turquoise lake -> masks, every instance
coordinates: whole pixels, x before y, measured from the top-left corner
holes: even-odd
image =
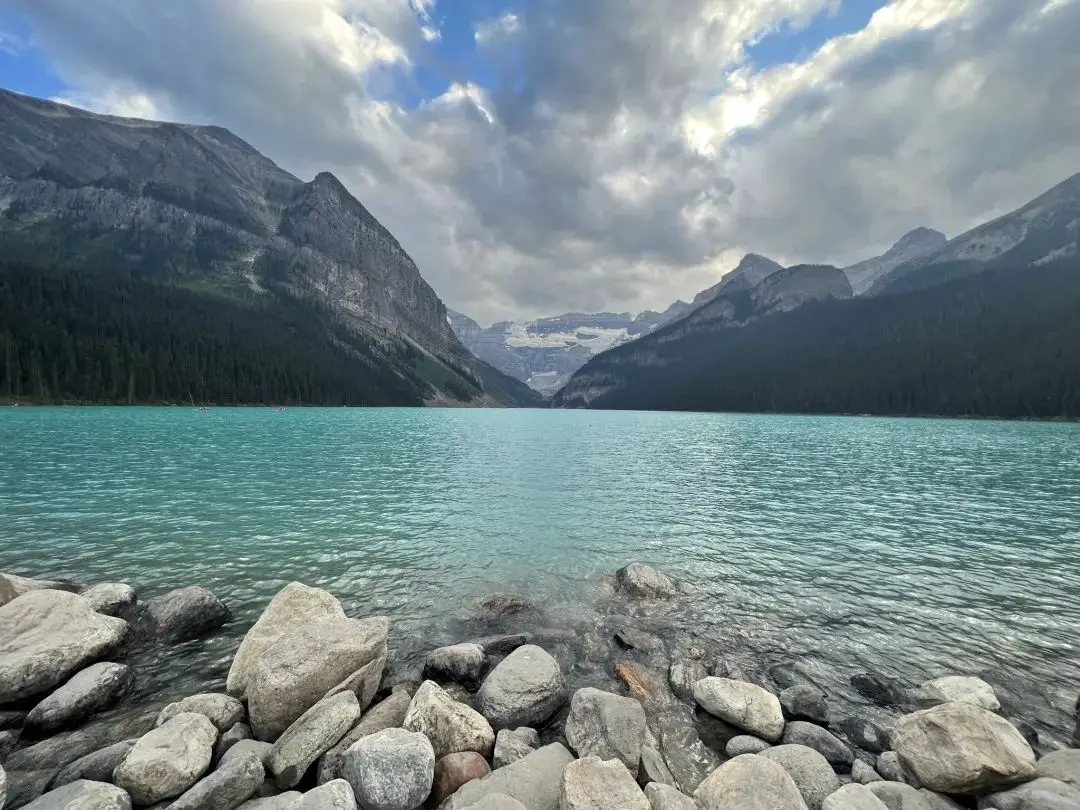
[[[574,642],[611,626],[603,576],[636,559],[677,574],[687,587],[676,616],[645,618],[672,623],[671,638],[694,637],[720,654],[751,665],[798,661],[841,700],[858,700],[845,687],[847,676],[870,668],[916,682],[943,674],[994,673],[999,689],[1047,739],[1068,739],[1080,675],[1080,426],[1067,424],[657,413],[505,410],[214,409],[204,415],[190,408],[24,408],[0,410],[0,570],[37,577],[130,582],[143,598],[188,584],[202,584],[226,599],[238,618],[221,634],[146,662],[147,677],[161,690],[222,677],[239,639],[277,589],[294,578],[329,589],[356,615],[383,613],[393,620],[392,644],[403,662],[465,630],[479,598],[494,591],[526,594],[538,600],[553,644],[559,644],[574,682],[600,682],[609,676],[601,656],[575,650]]]

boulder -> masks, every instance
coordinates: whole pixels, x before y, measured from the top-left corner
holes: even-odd
[[[594,756],[604,760],[617,759],[622,762],[633,776],[637,776],[646,729],[646,717],[644,709],[638,701],[592,688],[583,688],[574,693],[570,707],[570,712],[565,725],[566,740],[579,757]]]
[[[1029,744],[1010,723],[987,709],[968,703],[947,703],[904,716],[898,722],[892,736],[893,745],[904,768],[912,773],[923,786],[938,792],[957,794],[983,793],[1032,778],[1036,773],[1035,757]]]
[[[72,592],[77,592],[77,586],[70,583],[44,580],[37,580],[10,574],[0,574],[0,608],[26,593],[41,590],[58,590]]]
[[[432,788],[426,805],[430,810],[434,810],[447,798],[453,794],[463,785],[473,780],[482,778],[492,771],[484,758],[474,751],[463,751],[449,754],[437,760],[435,764]]]
[[[695,683],[709,676],[707,669],[702,661],[694,659],[686,659],[674,663],[669,670],[669,682],[674,694],[681,699],[688,700],[693,698],[693,691]]]
[[[875,769],[865,762],[860,759],[855,759],[852,766],[851,775],[854,782],[860,784],[865,785],[882,780],[882,778]]]
[[[996,712],[1001,706],[992,686],[980,678],[964,676],[948,676],[924,682],[916,689],[913,695],[916,704],[922,708],[927,708],[945,703],[954,702],[969,703]]]
[[[424,666],[423,677],[437,682],[452,681],[475,687],[480,683],[487,664],[487,657],[483,647],[476,643],[464,643],[435,649],[427,655]]]
[[[534,737],[536,732],[531,729],[520,729],[512,731],[508,729],[502,729],[496,736],[492,764],[493,768],[501,768],[526,756],[539,746],[538,737],[535,744],[518,732],[523,731],[532,731]]]
[[[834,726],[842,736],[846,738],[851,745],[874,754],[879,754],[890,749],[889,732],[873,721],[855,716],[845,716]]]
[[[239,742],[253,739],[250,727],[246,723],[238,722],[220,736],[215,746],[213,760],[215,763],[220,762],[222,758],[233,746]]]
[[[825,726],[829,725],[830,715],[829,708],[825,694],[818,689],[807,684],[799,684],[786,688],[781,692],[779,697],[784,716],[789,720],[808,721]]]
[[[141,637],[167,644],[172,644],[200,637],[230,621],[232,617],[230,610],[215,594],[200,586],[187,586],[148,600],[136,609],[135,624]]]
[[[5,767],[10,771],[29,771],[52,770],[54,776],[64,767],[78,759],[120,741],[140,736],[153,727],[153,714],[140,714],[115,716],[93,720],[82,728],[56,734],[33,745],[13,751],[5,760]]]
[[[273,741],[301,715],[344,682],[356,693],[361,709],[366,708],[377,690],[386,659],[389,622],[382,617],[371,619],[330,619],[303,625],[292,632],[284,634],[266,650],[253,667],[246,689],[251,726],[256,739]]]
[[[473,642],[482,647],[486,655],[497,656],[505,656],[522,646],[530,643],[530,636],[526,634],[498,634],[477,639]]]
[[[81,757],[61,769],[51,783],[51,788],[56,788],[80,780],[99,782],[110,782],[115,769],[133,747],[135,740],[126,740],[109,746]]]
[[[235,742],[224,754],[218,764],[219,768],[237,757],[246,756],[253,753],[263,765],[265,770],[269,771],[269,760],[273,745],[265,742],[249,739]]]
[[[780,702],[776,696],[759,686],[748,682],[708,676],[695,684],[694,699],[707,712],[735,726],[770,742],[777,742],[784,733],[784,720]]]
[[[131,810],[132,804],[131,799],[125,791],[111,784],[96,781],[78,780],[52,790],[24,806],[26,810]],[[4,805],[0,798],[0,808]]]
[[[878,756],[876,762],[876,771],[887,781],[901,782],[919,787],[918,780],[904,769],[896,752],[892,751],[885,751]]]
[[[757,754],[762,752],[771,747],[771,744],[757,737],[750,735],[737,735],[729,740],[725,747],[725,754],[730,758],[749,753]]]
[[[850,784],[844,786],[826,798],[822,806],[822,810],[890,810],[887,806],[863,785]]]
[[[345,752],[342,762],[342,772],[352,788],[359,806],[367,810],[412,810],[422,804],[431,791],[434,777],[435,756],[431,743],[423,734],[402,729],[387,729],[361,739]]]
[[[477,708],[496,730],[521,726],[540,726],[566,702],[566,685],[559,663],[542,648],[532,645],[523,645],[503,659],[488,675],[476,696]]]
[[[129,666],[113,663],[97,663],[80,671],[31,710],[25,720],[26,728],[34,734],[47,734],[78,722],[113,705],[130,689],[134,679],[133,672]]]
[[[228,695],[217,693],[201,693],[187,697],[164,708],[158,716],[157,725],[159,726],[181,713],[195,713],[205,715],[219,731],[227,731],[243,719],[245,712],[243,704],[235,698]]]
[[[433,681],[426,680],[413,697],[402,726],[408,730],[425,734],[431,742],[436,757],[440,759],[451,753],[470,751],[478,752],[486,758],[491,756],[496,735],[483,715],[466,705],[455,700]]]
[[[643,746],[639,775],[639,784],[659,783],[679,789],[679,785],[659,750],[655,745],[647,743]]]
[[[746,754],[730,760],[725,763],[700,784],[694,795],[702,810],[807,810],[797,785],[782,766],[760,755]]]
[[[1038,778],[1031,781],[1001,792],[994,793],[979,800],[978,805],[979,810],[1055,810],[1080,810],[1080,790],[1059,780],[1046,778]]]
[[[285,790],[294,787],[299,783],[310,766],[321,756],[340,741],[360,717],[360,708],[356,695],[351,692],[343,692],[321,700],[294,722],[274,744],[268,759],[269,770],[274,776],[279,787]]]
[[[782,766],[796,784],[809,810],[821,810],[825,798],[840,788],[840,781],[830,764],[819,752],[807,746],[784,744],[764,750],[760,756],[773,761]]]
[[[293,810],[357,810],[357,805],[354,793],[349,783],[343,779],[335,779],[304,794]]]
[[[476,803],[471,805],[463,810],[530,810],[515,799],[504,794],[494,794],[485,797]]]
[[[568,764],[562,772],[559,810],[606,810],[611,807],[623,810],[650,810],[650,804],[633,776],[619,760],[606,760],[593,756],[588,756]]]
[[[411,695],[403,688],[396,686],[389,697],[374,706],[362,716],[361,720],[332,748],[323,755],[318,764],[318,783],[323,784],[342,777],[340,766],[343,755],[353,744],[362,738],[389,728],[401,727],[411,703]]]
[[[899,680],[891,677],[875,673],[861,673],[850,677],[850,683],[854,690],[875,704],[884,707],[906,707],[909,702],[907,691]]]
[[[295,791],[291,791],[271,796],[252,798],[239,806],[240,810],[297,810],[308,795],[312,796],[312,803],[308,805],[308,810],[356,810],[355,800],[351,805],[341,804],[336,806],[332,803],[332,799],[337,798],[337,793],[331,796],[321,792],[317,794],[314,790],[306,794]],[[351,787],[348,796],[351,797]]]
[[[839,773],[846,773],[850,772],[854,759],[854,753],[845,743],[827,730],[817,725],[803,721],[792,721],[786,725],[783,735],[783,743],[788,744],[794,744],[807,746],[821,753],[830,764]]]
[[[442,804],[439,810],[462,810],[496,795],[502,795],[518,801],[528,810],[558,810],[562,774],[564,769],[574,758],[562,745],[555,743],[538,749],[529,755],[482,778],[468,782]]]
[[[198,781],[210,765],[218,730],[204,714],[182,713],[160,727],[149,732],[138,740],[114,772],[112,781],[131,795],[134,805],[146,806],[182,795]]]
[[[635,598],[665,599],[674,596],[678,591],[678,585],[672,577],[649,566],[640,563],[634,562],[616,572],[616,590],[620,593]]]
[[[1037,776],[1060,780],[1080,790],[1080,749],[1073,748],[1055,751],[1039,759],[1036,766]]]
[[[169,810],[233,810],[255,794],[262,784],[265,776],[263,764],[255,754],[248,753],[233,758],[198,782],[184,793],[169,806]]]
[[[644,787],[644,794],[649,803],[650,810],[698,810],[698,806],[694,799],[682,793],[675,788],[668,785],[651,782]]]
[[[128,612],[134,605],[136,601],[136,595],[134,589],[129,585],[121,583],[100,583],[83,590],[80,595],[89,602],[95,611],[109,616],[120,616]]]
[[[887,781],[878,781],[865,786],[890,810],[933,810],[925,796],[917,789],[909,785],[897,782]]]
[[[86,600],[74,594],[57,590],[33,590],[0,607],[0,704],[9,703],[49,691],[86,666],[118,649],[128,634],[128,625],[123,620],[102,615],[94,611]]]

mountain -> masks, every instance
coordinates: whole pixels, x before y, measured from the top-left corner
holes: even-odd
[[[931,253],[943,247],[949,241],[944,234],[932,229],[921,227],[908,232],[887,251],[883,254],[844,268],[855,294],[860,295],[866,292],[880,278],[904,263]]]
[[[868,291],[872,296],[923,288],[990,269],[1038,265],[1058,259],[1080,256],[1080,174],[1077,174],[1015,211],[973,229],[955,238],[931,252],[903,263],[877,280]]]
[[[227,302],[246,323],[248,312],[299,314],[321,319],[299,331],[316,341],[302,351],[306,357],[316,345],[347,346],[369,371],[371,399],[394,405],[467,401],[476,404],[532,404],[537,398],[525,387],[479,362],[461,345],[448,324],[446,309],[397,240],[328,172],[304,183],[222,128],[111,117],[0,90],[0,249],[8,259],[30,266],[126,276],[132,284],[164,285]],[[406,380],[409,396],[386,396],[390,377]],[[93,278],[83,278],[77,287],[92,296]]]
[[[769,276],[783,269],[781,265],[765,257],[752,253],[746,255],[735,269],[724,275],[717,284],[698,293],[691,304],[691,309],[698,307],[712,300],[725,291],[736,289],[748,289],[754,287]]]

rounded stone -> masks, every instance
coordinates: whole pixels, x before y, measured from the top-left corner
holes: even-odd
[[[413,697],[403,723],[404,728],[425,734],[431,742],[436,758],[442,758],[449,754],[464,751],[475,751],[488,758],[493,752],[495,737],[493,729],[483,715],[470,707],[453,699],[448,693],[434,682],[429,680],[423,683]]]
[[[698,786],[694,796],[702,810],[806,810],[806,806],[796,783],[781,765],[760,755],[746,754],[734,758],[723,764]]]
[[[447,798],[468,782],[485,776],[492,771],[484,758],[477,753],[470,751],[463,751],[449,754],[437,760],[435,764],[432,788],[427,804],[429,808],[436,808]]]
[[[182,713],[140,738],[114,772],[112,781],[130,794],[135,804],[145,806],[179,796],[195,784],[207,770],[211,762],[217,730],[205,715],[193,713]]]
[[[758,754],[770,748],[771,744],[757,737],[750,735],[737,735],[729,740],[725,747],[725,753],[730,759],[743,754]]]
[[[820,753],[807,746],[784,744],[764,750],[760,755],[781,765],[794,780],[803,798],[810,810],[820,810],[825,798],[840,788],[840,781],[829,762]]]
[[[25,805],[23,810],[131,810],[132,804],[131,799],[125,791],[113,785],[101,782],[85,780],[77,780],[66,785],[54,789]],[[0,792],[0,807],[4,806],[2,792]]]
[[[424,802],[431,790],[434,778],[435,755],[430,742],[424,734],[395,728],[382,731],[359,740],[343,755],[342,772],[352,788],[358,804],[365,810],[413,810]]]
[[[632,775],[637,776],[646,729],[646,717],[644,709],[638,701],[592,688],[583,688],[576,691],[571,701],[570,712],[565,725],[566,740],[579,757],[594,756],[604,759],[617,759],[623,763]]]
[[[784,718],[778,697],[759,686],[748,682],[716,677],[709,677],[695,683],[694,698],[703,709],[714,716],[769,742],[777,742],[784,733]]]
[[[478,708],[494,729],[541,725],[565,703],[567,695],[566,684],[559,664],[548,652],[534,645],[523,645],[510,654],[489,673],[476,696]]]

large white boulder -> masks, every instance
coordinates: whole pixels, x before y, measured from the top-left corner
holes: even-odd
[[[965,676],[947,676],[924,682],[915,691],[913,696],[919,707],[926,708],[950,702],[970,703],[995,712],[1000,709],[1000,704],[993,688],[989,683],[977,677]]]
[[[760,686],[744,681],[709,676],[697,682],[694,687],[694,700],[708,713],[769,742],[777,742],[783,736],[785,723],[782,708],[778,697]]]

